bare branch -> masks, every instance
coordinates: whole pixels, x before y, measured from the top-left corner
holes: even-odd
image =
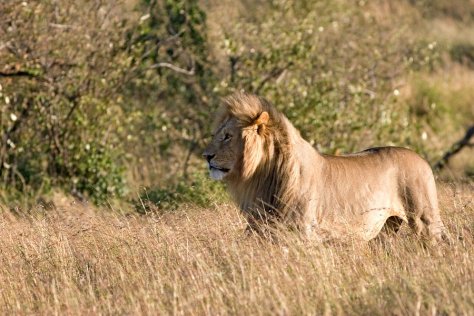
[[[194,67],[189,70],[184,69],[170,63],[162,62],[155,64],[150,66],[149,69],[166,68],[170,69],[176,72],[190,76],[192,76],[195,74],[195,70]]]
[[[470,143],[470,139],[474,137],[474,125],[472,125],[472,126],[468,128],[463,138],[458,141],[453,145],[451,147],[442,157],[439,161],[435,163],[433,168],[437,170],[440,170],[446,166],[449,161],[449,159],[460,151],[465,147],[470,147],[474,144]]]
[[[78,28],[72,25],[61,24],[53,23],[49,23],[50,26],[54,28],[63,29],[75,29]]]
[[[287,69],[293,65],[293,62],[289,61],[284,67],[276,67],[271,70],[270,73],[265,76],[255,89],[254,93],[258,94],[265,85],[271,80],[276,78],[278,80],[281,76]]]
[[[40,76],[36,74],[29,71],[23,71],[19,70],[21,71],[9,72],[0,72],[0,78],[3,77],[28,77],[35,78]]]

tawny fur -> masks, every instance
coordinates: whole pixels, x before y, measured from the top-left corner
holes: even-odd
[[[392,147],[371,148],[358,153],[341,156],[322,155],[302,138],[300,134],[282,113],[278,112],[268,101],[250,94],[238,93],[225,99],[215,121],[214,136],[205,153],[211,167],[223,168],[210,170],[224,179],[231,194],[252,225],[265,224],[282,224],[297,228],[308,236],[322,239],[349,235],[366,240],[374,238],[385,224],[391,231],[397,231],[402,222],[408,222],[417,234],[439,241],[444,235],[444,226],[440,218],[434,177],[429,164],[414,152],[404,148]]]

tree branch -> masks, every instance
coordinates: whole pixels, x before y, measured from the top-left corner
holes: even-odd
[[[470,147],[474,145],[474,144],[470,143],[470,139],[474,137],[474,125],[472,125],[472,126],[468,128],[463,138],[458,141],[454,144],[451,147],[442,157],[441,159],[434,164],[433,168],[436,170],[440,170],[444,168],[448,163],[450,158],[451,158],[465,147]]]
[[[284,72],[286,70],[293,65],[293,62],[289,61],[284,67],[276,67],[271,70],[270,73],[265,76],[255,89],[254,92],[255,94],[259,94],[259,93],[264,86],[272,79],[280,77]]]
[[[31,72],[29,71],[19,70],[21,71],[9,72],[1,72],[0,70],[0,78],[3,77],[26,77],[35,78],[39,77],[39,75]]]
[[[193,76],[195,74],[195,70],[194,67],[189,70],[184,69],[169,63],[163,62],[161,62],[150,66],[149,69],[163,68],[167,68],[179,73],[184,74],[189,76]]]

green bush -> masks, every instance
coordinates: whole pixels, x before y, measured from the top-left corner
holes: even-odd
[[[97,202],[103,200],[110,194],[120,196],[123,192],[123,170],[121,166],[120,129],[121,114],[120,101],[115,90],[123,71],[117,68],[118,56],[115,47],[120,39],[121,28],[118,18],[109,20],[109,26],[98,33],[97,28],[104,23],[101,12],[96,12],[93,4],[69,2],[43,1],[39,3],[4,2],[0,6],[3,18],[0,22],[0,33],[10,49],[0,50],[0,57],[5,65],[0,76],[1,93],[0,104],[0,175],[2,187],[32,194],[45,192],[53,186],[61,186],[69,192],[78,190]],[[113,10],[110,6],[101,9]]]
[[[407,101],[409,108],[409,123],[415,131],[406,135],[406,143],[421,153],[430,161],[437,161],[453,143],[457,138],[462,136],[466,128],[470,126],[474,120],[474,113],[472,110],[472,102],[474,95],[469,82],[459,85],[456,78],[449,79],[457,83],[453,87],[441,72],[440,77],[421,75],[412,76],[410,84],[412,91],[411,97]]]
[[[189,179],[180,179],[177,184],[165,187],[143,188],[137,200],[133,201],[138,212],[143,213],[154,211],[160,211],[162,212],[176,209],[183,204],[190,204],[202,207],[207,207],[215,203],[223,202],[228,200],[228,196],[221,182],[214,181],[209,178],[208,174],[198,173],[191,175]]]
[[[453,45],[450,49],[450,55],[453,60],[460,63],[465,65],[472,69],[474,69],[474,44],[468,43],[458,43]]]

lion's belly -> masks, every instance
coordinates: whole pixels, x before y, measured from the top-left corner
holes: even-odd
[[[344,237],[351,236],[365,240],[373,239],[378,234],[389,217],[396,216],[402,218],[406,223],[407,219],[403,206],[398,200],[392,200],[388,199],[382,204],[378,203],[378,197],[366,203],[362,203],[358,205],[349,206],[335,205],[329,205],[320,209],[318,213],[325,213],[326,215],[319,215],[318,226],[320,229],[330,233],[331,237]]]
[[[358,185],[344,186],[344,184],[336,185],[332,188],[326,188],[326,194],[314,199],[316,210],[317,225],[319,229],[326,232],[330,232],[331,237],[343,237],[352,236],[365,240],[369,240],[375,237],[380,231],[388,218],[392,216],[396,216],[401,218],[406,222],[406,216],[397,185],[392,174],[393,170],[385,169],[377,179],[365,179],[361,178],[360,181],[355,181]]]

